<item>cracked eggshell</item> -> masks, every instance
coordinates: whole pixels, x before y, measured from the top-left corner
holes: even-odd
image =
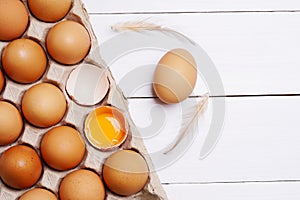
[[[86,105],[86,106],[98,104],[106,95],[110,87],[108,79],[105,70],[93,65],[89,64],[83,64],[79,66],[74,70],[73,70],[69,76],[66,86],[66,90],[71,99],[72,99],[77,103],[81,105]]]

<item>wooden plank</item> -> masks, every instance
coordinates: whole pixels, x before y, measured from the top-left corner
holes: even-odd
[[[214,63],[223,81],[226,95],[248,95],[271,94],[300,94],[300,81],[299,77],[300,69],[300,56],[297,55],[300,50],[300,28],[299,23],[300,17],[300,13],[230,13],[223,14],[217,13],[211,14],[190,14],[136,15],[91,15],[91,19],[95,32],[101,44],[111,42],[110,39],[114,38],[117,34],[110,30],[111,25],[129,20],[138,20],[150,18],[150,22],[156,22],[174,29],[184,34],[199,44],[202,49],[207,53]],[[123,79],[131,71],[145,65],[155,65],[164,53],[163,51],[140,49],[122,56],[111,65],[111,69],[117,82]],[[153,95],[151,83],[129,96],[149,97]],[[197,83],[194,93],[199,95],[206,91],[206,86],[200,77]],[[149,75],[144,77],[147,82],[152,82],[152,75],[150,72]],[[113,47],[118,49],[122,44],[122,40],[119,45]],[[201,62],[198,69],[201,73]]]
[[[221,200],[219,199],[226,200],[281,200],[285,199],[292,200],[296,200],[300,199],[300,194],[299,190],[300,184],[299,182],[292,183],[288,182],[279,182],[275,183],[248,183],[226,184],[202,184],[166,185],[164,187],[167,193],[169,199],[175,200],[190,199]]]
[[[112,0],[102,3],[97,0],[86,0],[85,3],[87,8],[89,12],[94,13],[118,13],[141,12],[205,12],[209,11],[213,12],[220,11],[263,11],[286,10],[300,10],[300,5],[299,1],[295,0],[268,0],[264,1],[256,0],[245,0],[241,1],[237,0],[186,0],[183,2],[179,0],[166,0],[162,1],[156,0],[152,1],[142,0],[128,0],[126,1]]]
[[[129,106],[131,114],[137,126],[144,130],[148,127],[152,127],[153,133],[146,133],[144,139],[146,145],[150,154],[156,156],[153,160],[156,166],[159,167],[158,173],[163,183],[195,183],[218,182],[255,181],[296,180],[300,180],[300,147],[299,123],[300,103],[300,97],[264,97],[252,98],[226,98],[226,115],[221,138],[213,152],[204,160],[199,160],[199,154],[205,137],[208,131],[213,112],[210,103],[206,111],[199,120],[197,136],[191,146],[183,156],[174,163],[167,166],[162,166],[163,159],[159,160],[155,153],[167,146],[177,135],[182,119],[182,109],[185,106],[177,105],[166,106],[152,99],[131,99]],[[156,126],[161,125],[161,128],[154,129],[154,122]],[[163,120],[163,124],[158,122]]]

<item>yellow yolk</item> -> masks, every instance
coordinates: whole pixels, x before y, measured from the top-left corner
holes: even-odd
[[[89,114],[86,120],[85,125],[85,132],[89,141],[95,146],[101,149],[120,145],[125,139],[127,135],[126,132],[125,123],[123,115],[119,111],[112,107],[104,106],[98,108]]]

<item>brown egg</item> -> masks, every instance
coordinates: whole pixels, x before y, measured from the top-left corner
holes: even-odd
[[[134,151],[130,150],[121,150],[111,155],[105,162],[103,168],[103,177],[104,181],[109,189],[115,193],[123,196],[127,196],[135,194],[143,189],[148,180],[149,172],[147,164],[144,158],[138,153]]]
[[[195,86],[197,78],[197,70],[196,63],[192,55],[187,51],[183,49],[173,49],[164,55],[159,62],[155,71],[153,83],[154,90],[160,100],[168,104],[181,102],[187,98],[192,92]]]
[[[82,161],[85,151],[85,144],[82,137],[81,138],[80,133],[73,128],[66,126],[59,126],[54,128],[53,128],[45,134],[41,142],[41,146],[40,147],[42,156],[45,162],[50,166],[55,169],[60,170],[68,170],[75,167]]]
[[[4,87],[5,83],[5,79],[3,74],[0,68],[0,93],[1,93]]]
[[[91,45],[91,42],[89,34],[85,27],[78,23],[74,21],[66,20],[68,21],[63,21],[57,24],[51,28],[47,35],[46,40],[46,46],[49,53],[53,59],[60,63],[64,64],[68,64],[70,65],[75,64],[83,60],[88,53]]]
[[[42,164],[40,159],[38,155],[35,150],[27,146],[23,145],[18,145],[10,148],[3,153],[0,158],[0,175],[3,182],[7,184],[7,185],[16,189],[22,189],[27,188],[33,186],[37,182],[40,177],[42,173]]]
[[[0,0],[0,40],[5,41],[7,41],[15,39],[21,37],[21,36],[25,31],[27,27],[29,19],[27,11],[23,3],[19,0]]]
[[[61,20],[67,14],[70,9],[72,4],[72,0],[28,0],[28,5],[30,10],[35,17],[43,21],[48,22],[55,22]]]
[[[23,127],[23,121],[20,113],[17,108],[13,105],[9,103],[4,101],[0,101],[0,145],[6,145],[11,143],[15,141],[20,135],[22,131]]]
[[[5,71],[8,76],[15,81],[21,83],[31,83],[36,81],[42,76],[46,69],[47,65],[47,58],[45,53],[43,49],[39,44],[32,40],[28,39],[18,39],[11,42],[4,50],[2,56],[2,64]]]
[[[61,121],[65,113],[66,109],[66,101],[64,95],[61,90],[52,84],[46,83],[41,83],[31,87],[31,88],[26,91],[23,97],[22,102],[22,111],[26,119],[32,124],[38,127],[49,127],[56,124]]]
[[[57,200],[57,197],[51,192],[45,189],[39,188],[36,188],[32,189],[23,194],[19,199],[20,200]]]
[[[59,190],[59,194],[60,200],[94,200],[104,200],[105,196],[105,189],[103,184],[99,176],[95,173],[91,171],[82,169],[81,170],[77,170],[70,173],[62,180]]]

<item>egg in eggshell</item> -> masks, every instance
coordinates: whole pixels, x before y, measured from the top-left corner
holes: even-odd
[[[153,84],[154,90],[159,99],[165,103],[169,104],[176,103],[180,102],[186,99],[192,92],[195,86],[197,78],[197,70],[196,63],[193,57],[187,50],[183,49],[173,49],[165,54],[160,60],[156,68],[154,75]]]
[[[5,79],[1,69],[0,70],[0,93],[1,93],[5,85]]]
[[[39,179],[42,174],[42,163],[39,156],[36,151],[32,148],[28,146],[24,145],[17,145],[12,147],[11,147],[2,154],[0,158],[0,176],[3,182],[9,186],[16,189],[23,189],[28,188],[34,185]]]
[[[21,83],[25,83],[25,84],[34,82],[38,80],[44,73],[46,69],[48,61],[46,54],[41,46],[36,42],[30,39],[26,39],[22,38],[23,39],[17,39],[9,43],[4,50],[2,56],[2,62],[3,68],[7,75],[12,79],[17,82]]]
[[[0,40],[4,41],[8,41],[21,37],[27,28],[29,22],[29,18],[28,13],[24,4],[19,0],[0,0]]]
[[[19,137],[22,132],[23,126],[23,120],[21,114],[17,108],[15,106],[8,102],[4,101],[0,101],[0,146],[3,145],[7,145],[12,143]]]
[[[26,119],[32,124],[38,127],[44,128],[49,127],[56,124],[61,121],[65,113],[67,106],[66,100],[64,94],[59,88],[52,84],[48,83],[40,83],[33,86],[26,91],[22,99],[22,111]]]
[[[59,188],[59,194],[60,200],[70,200],[74,199],[79,200],[104,200],[105,198],[105,189],[101,179],[100,178],[95,172],[88,170],[84,169],[80,169],[72,172],[65,176],[62,181]]]
[[[68,12],[70,9],[72,4],[72,0],[28,0],[28,5],[30,10],[34,16],[42,21],[49,22],[55,22],[60,20],[65,17],[65,16]]]
[[[91,39],[88,32],[84,26],[77,22],[70,20],[67,20],[60,22],[53,26],[49,31],[46,38],[46,47],[49,53],[53,59],[60,63],[68,65],[72,65],[78,63],[85,58],[89,51],[91,44]]]
[[[143,189],[148,180],[149,172],[148,166],[144,158],[138,153],[132,150],[122,150],[112,154],[112,155],[108,157],[104,164],[103,169],[103,178],[108,188],[115,193],[122,196],[129,196],[139,192]]]
[[[43,137],[40,146],[41,154],[45,162],[50,166],[55,169],[60,170],[68,170],[73,168],[77,166],[82,160],[84,156],[85,152],[85,145],[84,141],[79,132],[75,129],[71,127],[67,126],[60,126],[50,129]]]
[[[19,199],[20,200],[57,200],[57,198],[55,194],[45,189],[41,188],[34,188],[24,193]]]

